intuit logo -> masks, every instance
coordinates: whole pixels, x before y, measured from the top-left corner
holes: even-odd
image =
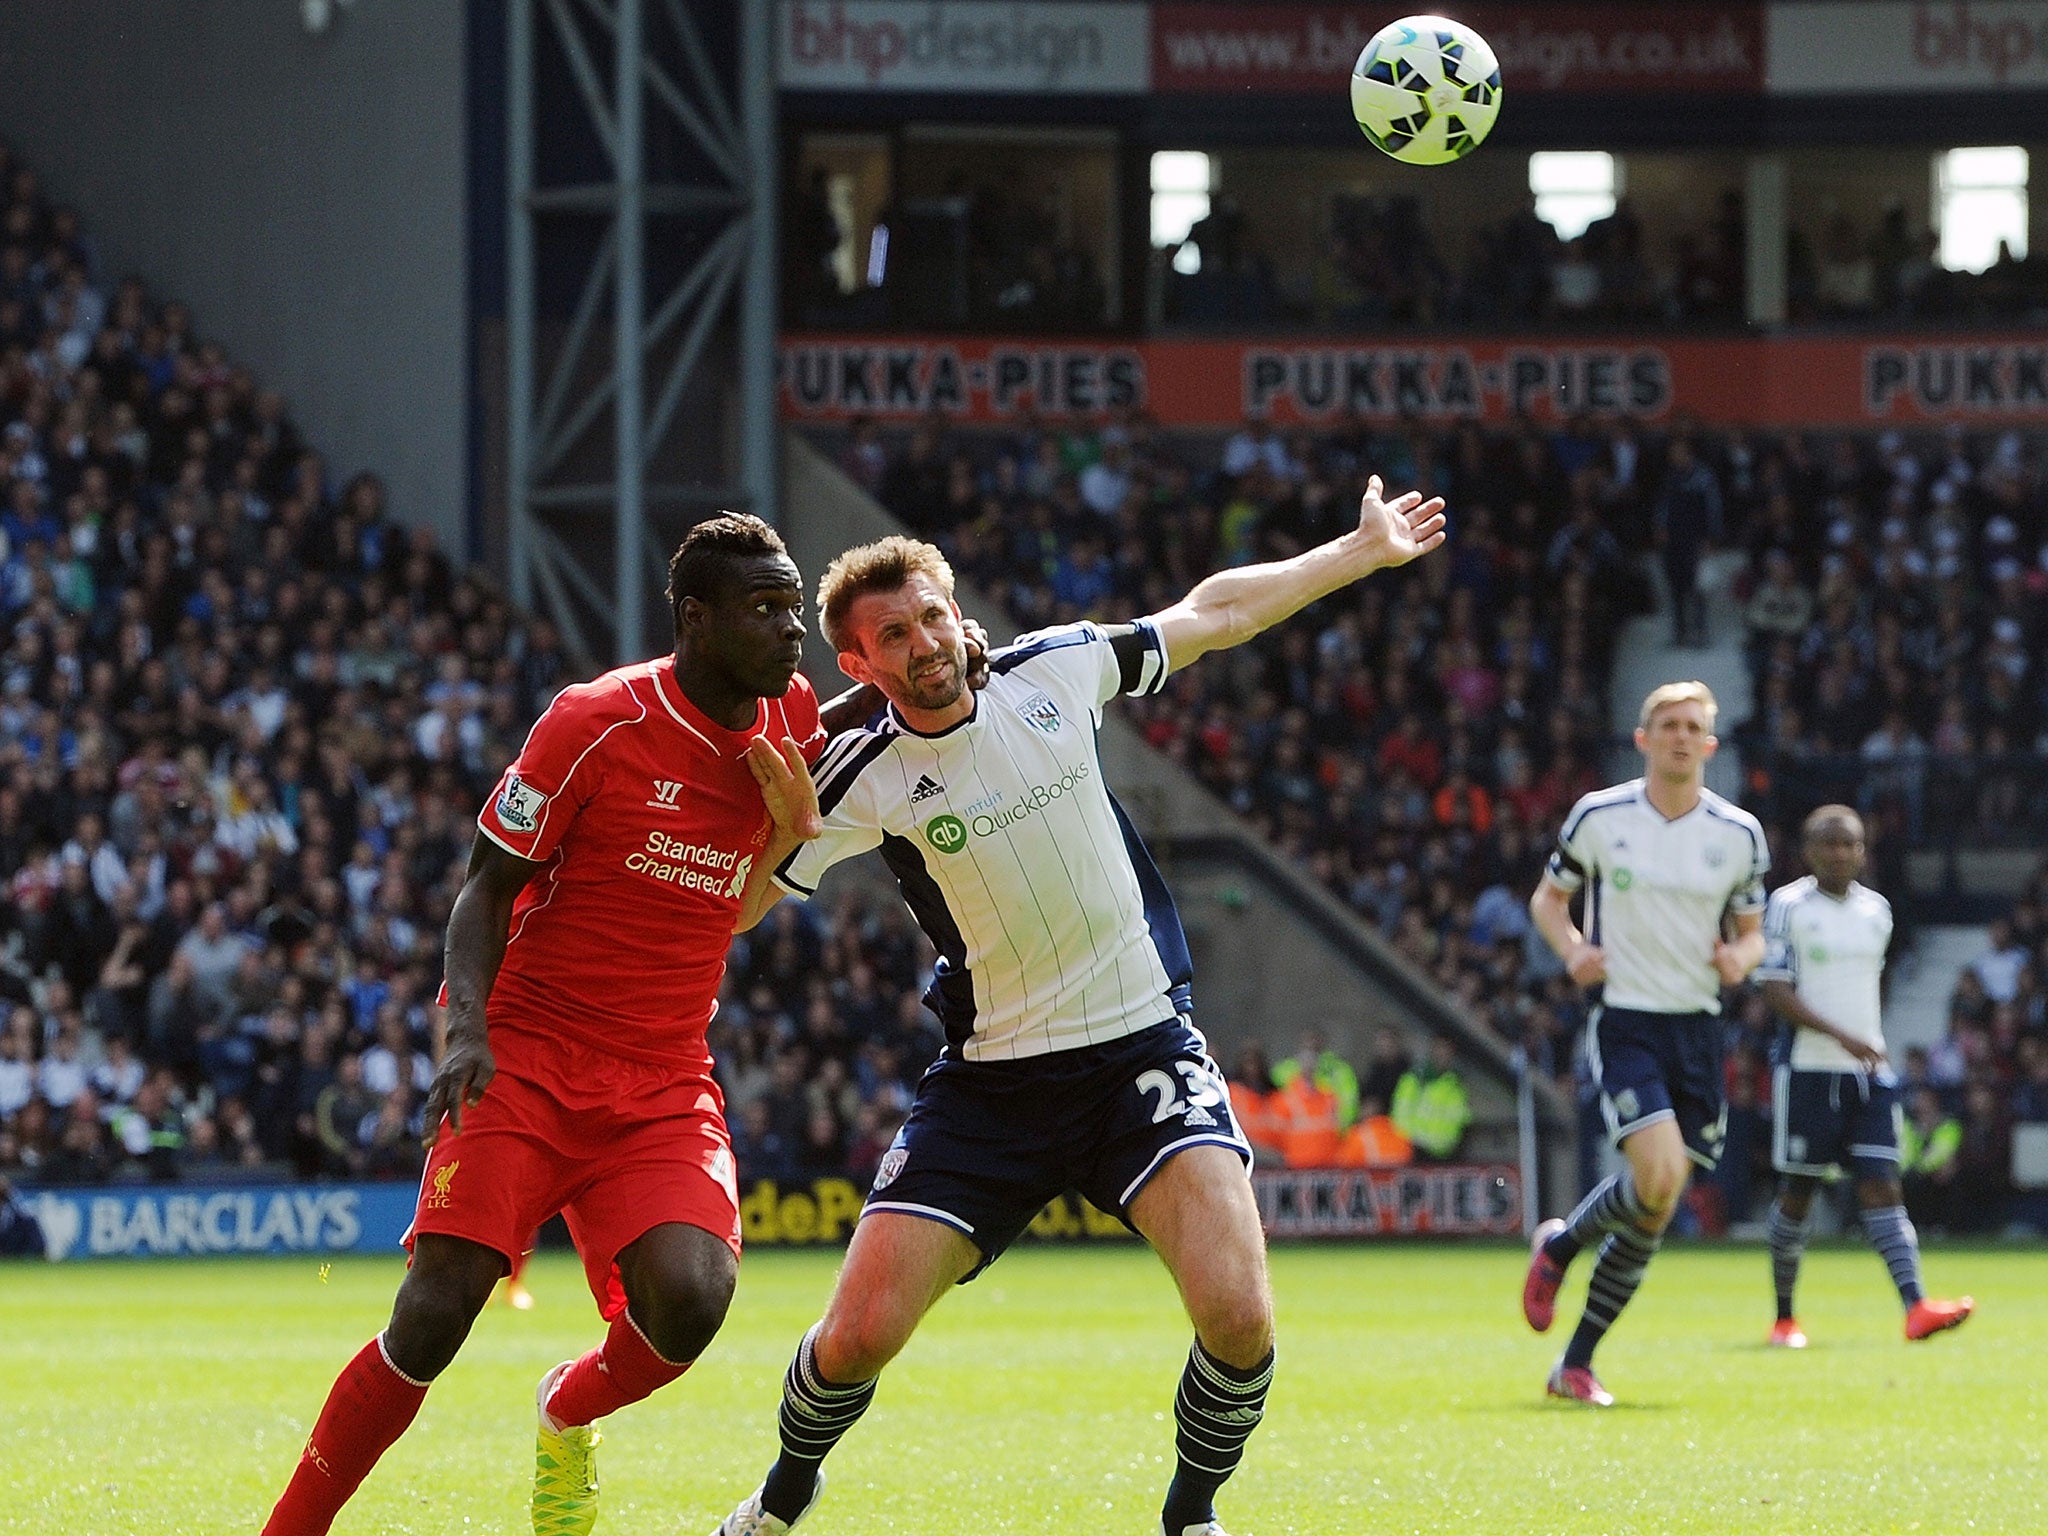
[[[972,814],[967,820],[949,813],[932,818],[922,829],[926,841],[941,854],[955,854],[966,847],[970,837],[981,838],[1012,827],[1042,813],[1073,792],[1093,775],[1091,766],[1084,762],[1064,770],[1058,779],[1024,789],[1009,806],[991,805],[990,809]]]

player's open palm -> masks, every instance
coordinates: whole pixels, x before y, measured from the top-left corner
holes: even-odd
[[[747,760],[774,825],[781,831],[803,842],[817,838],[823,831],[816,789],[799,747],[787,737],[778,746],[759,736],[748,743]]]
[[[1425,500],[1419,492],[1410,491],[1389,501],[1384,500],[1382,480],[1376,475],[1370,478],[1361,503],[1358,532],[1377,567],[1400,567],[1443,544],[1446,530],[1445,503],[1439,496]]]

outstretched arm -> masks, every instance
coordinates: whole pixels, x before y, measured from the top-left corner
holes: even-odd
[[[1381,482],[1376,475],[1368,483],[1356,529],[1290,559],[1217,572],[1203,580],[1178,603],[1151,616],[1163,639],[1170,665],[1177,671],[1208,652],[1241,644],[1325,596],[1380,569],[1402,565],[1438,547],[1445,538],[1444,501],[1410,492],[1384,503]]]

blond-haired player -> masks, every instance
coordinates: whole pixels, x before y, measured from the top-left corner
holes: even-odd
[[[1524,1317],[1539,1333],[1552,1326],[1557,1290],[1572,1259],[1585,1247],[1599,1247],[1582,1320],[1548,1380],[1549,1393],[1604,1407],[1613,1401],[1592,1372],[1592,1353],[1636,1290],[1684,1191],[1692,1163],[1711,1170],[1719,1160],[1725,1126],[1720,990],[1740,983],[1762,961],[1767,844],[1757,819],[1704,787],[1704,768],[1716,750],[1714,697],[1703,682],[1669,683],[1650,692],[1642,706],[1634,740],[1646,763],[1643,777],[1583,797],[1572,810],[1529,907],[1536,925],[1579,986],[1598,990],[1587,1024],[1586,1049],[1610,1135],[1627,1160],[1624,1170],[1599,1184],[1566,1220],[1539,1226],[1523,1292]],[[1584,929],[1573,922],[1569,904],[1584,892]]]

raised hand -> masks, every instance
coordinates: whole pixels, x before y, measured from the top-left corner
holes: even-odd
[[[970,688],[977,689],[985,688],[990,678],[988,654],[992,647],[985,627],[976,619],[963,616],[960,621],[966,652],[966,679]]]
[[[1375,566],[1382,568],[1401,566],[1439,547],[1446,537],[1445,503],[1440,496],[1424,500],[1420,492],[1408,492],[1389,502],[1383,500],[1383,485],[1378,475],[1371,476],[1361,502],[1358,534]]]
[[[817,838],[823,831],[816,790],[801,752],[793,740],[785,737],[778,746],[759,736],[749,741],[746,751],[747,762],[774,824],[781,832],[802,842]]]

